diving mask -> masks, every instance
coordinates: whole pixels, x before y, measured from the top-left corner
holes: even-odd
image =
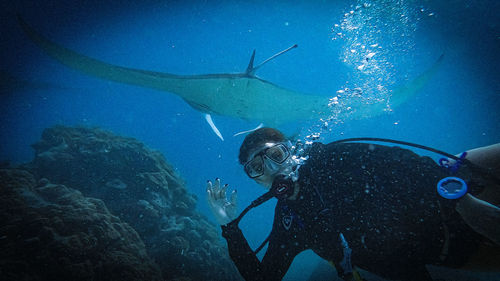
[[[285,143],[277,143],[275,144],[270,144],[260,151],[255,154],[244,166],[244,170],[250,178],[256,178],[264,175],[266,165],[270,169],[274,171],[278,171],[280,167],[290,156],[290,151]]]

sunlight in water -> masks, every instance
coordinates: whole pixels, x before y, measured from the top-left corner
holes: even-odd
[[[343,88],[338,93],[350,98],[362,99],[363,103],[368,104],[387,100],[390,93],[389,88],[394,85],[396,78],[396,70],[393,64],[394,60],[405,62],[410,60],[414,47],[414,35],[417,28],[419,10],[414,9],[407,1],[383,0],[368,2],[360,1],[345,12],[342,19],[332,27],[332,40],[342,42],[342,52],[339,57],[352,71],[352,75]]]
[[[356,100],[365,105],[385,103],[385,111],[391,111],[389,100],[392,88],[397,82],[407,78],[408,68],[402,69],[396,69],[393,61],[397,61],[399,65],[407,65],[411,67],[414,49],[414,37],[421,16],[429,14],[424,8],[406,1],[398,0],[381,0],[372,2],[359,1],[346,10],[339,21],[332,26],[332,41],[336,44],[340,44],[340,59],[351,71],[346,82],[330,99],[329,105],[330,111],[327,117],[321,118],[317,124],[308,129],[308,134],[303,141],[306,145],[319,138],[324,133],[330,132],[335,125],[344,122],[357,109],[347,106],[346,101]]]

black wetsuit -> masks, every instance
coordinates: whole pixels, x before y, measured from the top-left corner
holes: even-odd
[[[436,191],[436,185],[439,180],[449,175],[448,170],[439,166],[431,159],[401,148],[359,143],[325,145],[315,142],[305,164],[299,168],[299,180],[300,190],[295,200],[283,199],[278,200],[268,247],[261,263],[251,249],[237,225],[222,226],[223,234],[227,241],[230,255],[245,280],[282,280],[295,256],[304,250],[311,249],[319,256],[338,265],[343,257],[339,234],[343,234],[352,251],[351,261],[353,265],[390,279],[409,280],[430,280],[425,264],[440,264],[453,267],[460,267],[477,248],[482,238],[470,229],[453,209],[454,202],[440,197]]]

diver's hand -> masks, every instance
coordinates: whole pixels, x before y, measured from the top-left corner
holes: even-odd
[[[210,207],[217,221],[221,225],[226,225],[237,217],[237,195],[236,190],[233,190],[229,201],[226,195],[228,185],[226,184],[221,188],[221,180],[217,177],[213,186],[211,181],[208,181],[206,190],[207,194],[207,200]]]

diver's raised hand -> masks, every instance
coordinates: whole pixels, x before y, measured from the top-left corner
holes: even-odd
[[[231,195],[229,201],[226,194],[228,187],[227,183],[221,187],[221,180],[217,177],[213,185],[211,181],[207,181],[207,185],[206,189],[207,195],[207,200],[210,207],[217,221],[221,225],[226,225],[237,217],[237,195],[236,190],[232,190]]]

